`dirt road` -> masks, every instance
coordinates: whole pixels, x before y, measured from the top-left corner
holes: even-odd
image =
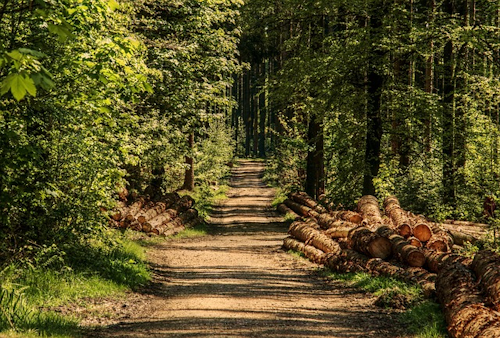
[[[211,220],[212,234],[201,238],[165,242],[151,251],[149,256],[154,272],[154,281],[147,294],[137,294],[120,322],[92,333],[91,337],[378,337],[382,338],[401,337],[394,329],[397,325],[393,314],[372,305],[375,299],[339,283],[326,281],[315,272],[316,266],[282,251],[281,244],[288,228],[279,216],[269,207],[275,191],[265,186],[261,179],[263,164],[245,160],[235,168],[228,200],[218,207]],[[130,312],[131,306],[137,308]]]

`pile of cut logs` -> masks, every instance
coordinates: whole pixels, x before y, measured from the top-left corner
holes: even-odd
[[[129,228],[134,230],[157,235],[170,236],[175,234],[187,228],[192,227],[204,221],[198,215],[197,210],[193,208],[195,202],[193,198],[187,195],[181,197],[176,193],[170,193],[163,196],[160,201],[153,201],[141,197],[130,203],[122,202],[111,215],[110,224],[116,227],[123,228]]]
[[[396,197],[390,196],[383,201],[384,214],[381,212],[377,198],[373,196],[363,196],[358,202],[356,211],[335,211],[325,198],[316,201],[304,193],[292,193],[286,201],[278,206],[278,210],[294,220],[289,229],[290,236],[284,240],[284,248],[301,252],[312,261],[326,266],[335,271],[346,272],[363,272],[394,277],[421,285],[426,296],[437,296],[443,307],[450,335],[454,337],[500,337],[500,304],[500,255],[490,251],[479,251],[472,260],[459,254],[455,251],[467,242],[475,243],[486,230],[484,225],[478,225],[479,230],[466,232],[459,230],[454,222],[438,223],[432,222],[423,217],[404,210]]]

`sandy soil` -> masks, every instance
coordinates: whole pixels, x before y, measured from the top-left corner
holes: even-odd
[[[275,192],[262,183],[263,164],[244,160],[234,171],[229,199],[218,207],[211,220],[211,234],[206,237],[165,242],[150,251],[149,258],[154,274],[154,282],[142,292],[134,294],[114,306],[115,313],[103,322],[110,325],[93,330],[87,337],[378,337],[382,338],[402,337],[394,312],[374,307],[374,298],[342,284],[325,280],[316,272],[317,266],[286,253],[281,248],[282,239],[286,237],[287,226],[279,215],[269,208]]]

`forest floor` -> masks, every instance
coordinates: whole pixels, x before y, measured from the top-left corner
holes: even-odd
[[[288,227],[277,213],[269,207],[276,192],[261,181],[265,164],[252,161],[241,161],[234,170],[228,199],[220,204],[211,217],[210,234],[204,237],[176,240],[168,240],[149,249],[148,259],[154,275],[152,283],[142,290],[128,295],[126,299],[105,301],[99,307],[106,307],[110,313],[108,317],[88,318],[84,324],[98,326],[88,332],[87,337],[301,337],[403,337],[402,329],[398,324],[396,311],[378,308],[374,305],[375,297],[339,282],[328,280],[317,273],[317,266],[282,250],[280,245],[287,234]]]

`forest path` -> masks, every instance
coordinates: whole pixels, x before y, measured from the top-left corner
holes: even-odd
[[[373,298],[341,283],[327,281],[315,272],[316,265],[288,254],[281,249],[282,240],[287,236],[287,226],[279,215],[269,207],[276,191],[262,183],[264,164],[256,161],[241,161],[233,171],[232,184],[228,199],[217,208],[211,219],[211,234],[204,237],[163,242],[149,252],[149,259],[154,272],[153,284],[133,301],[119,323],[91,332],[90,337],[385,337],[399,337],[395,313],[374,307]]]

